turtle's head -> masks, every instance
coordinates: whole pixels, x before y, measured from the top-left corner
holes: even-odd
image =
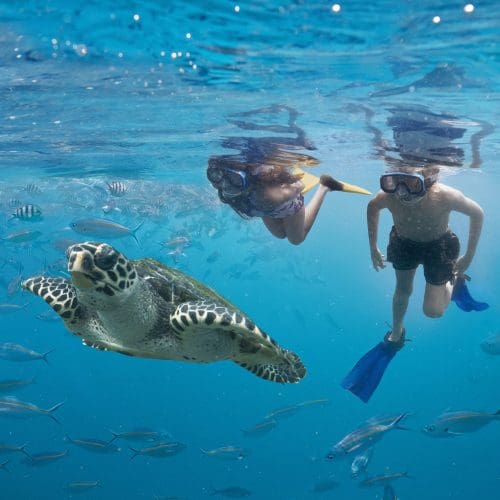
[[[71,274],[73,284],[81,293],[99,296],[105,295],[111,297],[124,298],[137,281],[137,274],[132,263],[121,253],[106,243],[86,242],[69,246],[66,252],[68,259],[68,270]]]

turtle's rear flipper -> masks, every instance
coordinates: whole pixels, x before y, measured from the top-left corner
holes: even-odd
[[[242,367],[248,370],[257,376],[270,381],[281,383],[297,383],[306,375],[306,369],[298,356],[293,352],[282,349],[278,347],[275,352],[270,349],[262,346],[255,354],[242,352],[233,360]]]
[[[75,291],[70,281],[66,278],[37,276],[28,279],[22,282],[22,288],[28,290],[34,294],[39,296],[47,302],[58,315],[66,321],[73,322],[79,317],[80,309]]]
[[[230,359],[260,377],[272,381],[282,383],[297,383],[305,376],[306,370],[304,366],[297,355],[280,347],[275,340],[258,328],[252,320],[237,310],[230,309],[226,306],[203,301],[181,303],[170,318],[171,327],[182,336],[195,338],[205,336],[208,327],[219,335],[224,335],[224,341],[218,343],[221,359]]]

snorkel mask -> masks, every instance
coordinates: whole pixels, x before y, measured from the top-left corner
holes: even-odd
[[[246,192],[249,186],[249,180],[246,172],[239,170],[232,169],[228,167],[210,167],[207,172],[207,176],[210,182],[222,193],[225,198],[235,198]]]
[[[392,173],[383,174],[380,179],[380,187],[385,193],[394,194],[397,196],[400,201],[411,204],[421,200],[429,189],[436,181],[436,176],[435,174],[425,178],[422,174],[399,172],[390,172]]]

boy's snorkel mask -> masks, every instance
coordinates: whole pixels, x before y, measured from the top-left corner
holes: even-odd
[[[380,179],[380,186],[383,191],[390,194],[395,194],[401,201],[410,203],[420,201],[424,196],[428,190],[437,180],[437,174],[433,174],[427,177],[423,175],[415,173],[397,172],[391,172],[382,175]]]

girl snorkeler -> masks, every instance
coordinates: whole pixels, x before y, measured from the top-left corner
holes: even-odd
[[[290,166],[279,160],[263,164],[253,164],[242,161],[236,154],[210,157],[207,172],[207,176],[212,185],[217,189],[221,201],[229,205],[243,218],[261,217],[268,230],[276,237],[282,239],[287,238],[290,243],[298,245],[304,241],[315,221],[327,193],[331,191],[340,191],[364,194],[371,194],[364,189],[338,181],[327,175],[322,175],[319,180],[319,184],[311,200],[305,205],[303,194],[318,183],[317,177],[305,173],[298,169],[291,171]]]

